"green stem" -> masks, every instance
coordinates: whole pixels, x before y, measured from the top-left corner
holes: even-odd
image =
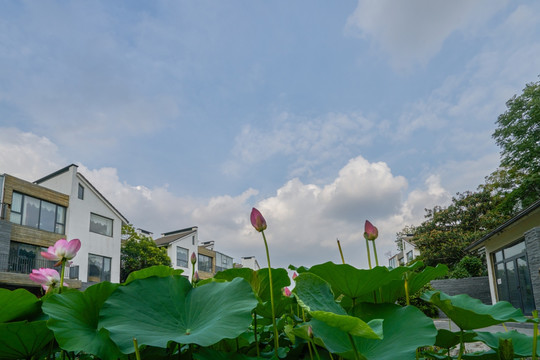
[[[339,239],[336,239],[337,241],[338,246],[342,261],[343,264],[345,264],[345,262],[342,250]]]
[[[65,258],[62,262],[61,269],[60,280],[59,293],[62,293],[63,289],[64,276],[65,270],[66,261]]]
[[[260,355],[259,344],[257,334],[257,314],[255,310],[254,313],[254,335],[256,346],[257,359],[258,357],[259,359]]]
[[[464,342],[463,331],[464,330],[460,329],[460,348],[458,358],[458,360],[461,360],[464,352],[464,347],[465,349]]]
[[[271,305],[272,317],[274,336],[274,351],[277,358],[279,358],[278,354],[279,344],[279,337],[276,324],[275,313],[274,299],[273,292],[273,285],[271,267],[269,252],[267,242],[264,232],[265,231],[261,231],[262,236],[264,241],[267,258],[269,276],[270,288],[270,295]]]
[[[367,255],[368,259],[369,269],[372,269],[371,259],[370,256],[369,241],[367,238],[366,241]]]
[[[533,325],[533,339],[532,356],[532,360],[536,360],[538,359],[537,354],[537,349],[538,329],[538,324],[536,321]],[[532,314],[534,319],[538,320],[538,311],[533,309]]]
[[[318,351],[316,347],[316,345],[312,339],[311,344],[312,342],[312,346],[316,355],[317,359],[320,360],[320,357]]]
[[[374,254],[376,265],[377,266],[379,266],[377,252],[375,242],[375,240],[372,241],[373,246]]]
[[[313,360],[313,355],[312,350],[311,346],[312,347],[311,341],[308,341],[308,348],[310,356],[310,359]]]
[[[348,332],[348,337],[353,349],[355,357],[355,360],[361,360],[353,338],[352,339],[352,335],[349,333]]]
[[[406,303],[408,307],[410,304],[409,290],[408,281],[408,275],[406,274],[405,273],[404,286],[406,297]]]
[[[133,342],[134,346],[136,359],[139,360],[141,359],[140,356],[138,345],[136,338],[133,338]]]

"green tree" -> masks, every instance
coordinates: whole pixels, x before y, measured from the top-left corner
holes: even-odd
[[[504,205],[507,209],[511,208],[514,212],[531,204],[540,198],[540,81],[527,84],[522,94],[518,96],[514,95],[506,104],[507,110],[498,117],[497,123],[498,127],[492,135],[501,150],[501,167],[505,169],[510,190],[508,194]]]
[[[171,266],[171,261],[167,254],[166,249],[157,247],[152,238],[138,233],[135,230],[132,225],[124,225],[122,228],[122,238],[126,240],[122,243],[121,254],[121,280],[123,283],[131,272],[139,270],[156,265],[162,265]]]

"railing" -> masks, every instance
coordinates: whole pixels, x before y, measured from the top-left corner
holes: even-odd
[[[12,255],[0,254],[0,272],[4,272],[21,273],[30,274],[33,269],[46,268],[53,268],[54,263],[56,262],[44,259],[38,259],[27,257],[21,257],[17,255]]]

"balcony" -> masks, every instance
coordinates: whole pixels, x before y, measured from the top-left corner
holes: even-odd
[[[44,259],[38,259],[30,257],[23,257],[16,255],[18,254],[12,255],[0,254],[0,271],[5,272],[25,274],[30,274],[33,269],[46,268],[52,268],[55,263],[55,261],[48,260]],[[59,266],[57,269],[59,272]]]

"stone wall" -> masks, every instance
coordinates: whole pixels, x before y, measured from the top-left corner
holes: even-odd
[[[4,220],[0,220],[0,271],[6,271],[8,262],[8,257],[10,249],[11,226],[11,222]]]
[[[490,292],[489,281],[487,276],[480,277],[475,277],[459,279],[449,279],[435,280],[431,281],[431,284],[434,289],[439,290],[449,295],[453,295],[466,294],[474,298],[481,300],[484,304],[491,305],[492,303]]]
[[[528,264],[530,270],[531,280],[533,290],[533,294],[535,301],[535,305],[536,309],[540,309],[540,227],[536,227],[524,233],[527,252],[527,256]]]

